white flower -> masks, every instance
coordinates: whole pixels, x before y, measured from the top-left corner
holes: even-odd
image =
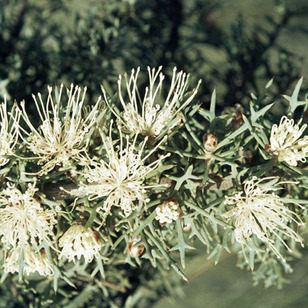
[[[37,190],[34,184],[29,184],[28,188],[25,193],[23,193],[15,187],[8,184],[9,187],[0,192],[0,236],[2,236],[1,240],[4,246],[8,248],[23,245],[30,240],[31,243],[37,246],[44,240],[50,243],[50,239],[53,235],[53,226],[56,222],[56,221],[52,212],[48,210],[44,210],[39,202],[34,198],[34,194]]]
[[[7,155],[12,155],[14,152],[14,148],[18,140],[18,124],[20,116],[20,112],[16,111],[16,108],[13,107],[10,118],[8,118],[7,106],[6,99],[4,101],[0,106],[0,119],[1,123],[0,136],[0,166],[4,166],[10,160],[2,156]]]
[[[165,77],[161,72],[162,67],[159,67],[157,71],[153,67],[152,71],[148,66],[149,85],[145,90],[142,100],[137,85],[137,81],[140,69],[132,70],[130,78],[124,74],[127,94],[128,97],[124,99],[121,92],[122,75],[119,76],[118,85],[119,98],[124,110],[121,116],[115,113],[121,126],[124,131],[135,133],[139,133],[144,136],[157,137],[170,123],[170,122],[178,116],[180,111],[188,105],[192,101],[196,94],[201,80],[195,89],[186,97],[187,89],[190,77],[182,71],[178,73],[176,68],[174,68],[171,84],[166,99],[161,97],[163,90],[163,82]],[[178,118],[168,129],[172,129],[182,119]],[[102,89],[107,103],[108,103],[105,90]],[[181,106],[176,106],[181,103]]]
[[[12,273],[19,272],[20,268],[20,264],[22,264],[22,270],[28,275],[32,273],[37,271],[40,275],[47,276],[52,276],[54,273],[53,267],[50,263],[46,254],[43,250],[36,252],[33,249],[29,244],[25,244],[24,247],[17,246],[12,249],[9,254],[5,259],[4,264],[4,271]]]
[[[272,127],[270,140],[270,144],[272,152],[276,155],[278,155],[278,161],[284,161],[292,166],[296,166],[298,161],[305,162],[308,154],[308,136],[301,137],[307,126],[305,123],[301,128],[299,126],[301,121],[297,124],[294,125],[294,120],[283,116],[280,121],[279,127],[275,123]]]
[[[73,225],[66,231],[59,241],[59,246],[63,248],[59,256],[59,258],[65,257],[69,261],[75,262],[75,256],[79,261],[82,255],[84,257],[86,262],[88,263],[92,261],[95,256],[98,256],[99,252],[102,247],[102,243],[100,241],[99,234],[95,231],[90,228],[86,228],[81,225]]]
[[[96,120],[97,108],[101,98],[99,98],[96,104],[88,114],[84,116],[84,102],[86,91],[86,87],[81,95],[81,88],[77,86],[74,89],[73,84],[67,92],[68,100],[66,104],[63,103],[64,95],[62,95],[63,85],[61,85],[59,92],[56,93],[56,100],[54,101],[52,95],[52,87],[48,87],[48,95],[47,102],[44,103],[40,93],[38,95],[38,100],[33,96],[38,113],[42,123],[37,130],[32,124],[27,114],[25,107],[25,102],[21,102],[22,110],[22,115],[31,132],[29,133],[23,130],[26,135],[30,136],[30,141],[23,138],[31,151],[39,157],[38,165],[44,165],[38,175],[46,174],[56,166],[61,166],[66,167],[71,165],[72,161],[82,160],[85,157],[81,154],[86,151],[90,139],[89,137],[90,131]]]
[[[175,221],[179,218],[180,214],[180,210],[179,205],[177,200],[173,198],[169,198],[159,205],[156,209],[156,215],[155,219],[158,220],[161,225]]]
[[[119,129],[120,137],[119,145],[114,144],[111,135],[111,128],[110,131],[110,136],[106,137],[102,136],[102,138],[106,152],[106,159],[98,162],[92,161],[90,165],[86,166],[83,176],[87,179],[88,184],[83,184],[76,190],[69,192],[73,195],[78,196],[86,194],[91,196],[88,198],[91,200],[105,197],[106,199],[101,209],[103,213],[104,218],[109,214],[113,206],[120,207],[126,217],[136,208],[135,201],[142,204],[148,201],[146,193],[148,188],[162,186],[162,185],[147,186],[143,184],[147,176],[159,166],[161,161],[166,155],[146,165],[145,161],[160,145],[163,140],[152,149],[151,152],[143,157],[144,148],[147,141],[146,137],[137,149],[136,142],[138,135],[136,135],[132,143],[129,142],[129,136],[126,136],[126,142],[124,146],[123,137]]]
[[[275,244],[276,240],[280,241],[290,252],[291,250],[284,240],[292,239],[297,242],[302,243],[302,239],[288,224],[293,221],[299,226],[303,224],[297,214],[287,208],[282,199],[277,195],[271,191],[275,191],[281,189],[281,183],[277,183],[277,179],[272,177],[265,178],[258,180],[254,177],[245,183],[244,188],[244,192],[245,196],[242,196],[243,192],[238,193],[231,197],[226,197],[225,204],[236,205],[233,209],[223,215],[227,219],[234,218],[234,222],[235,228],[234,232],[236,241],[243,245],[254,249],[252,237],[255,236],[267,245],[268,249],[272,251],[280,258],[282,258],[280,252],[276,249]]]

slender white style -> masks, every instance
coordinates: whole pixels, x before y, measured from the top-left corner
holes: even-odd
[[[14,106],[10,114],[9,112],[8,114],[7,107],[6,97],[3,102],[0,106],[0,126],[1,124],[0,133],[0,166],[3,166],[9,162],[9,159],[2,156],[9,155],[13,155],[14,151],[14,147],[15,147],[18,140],[18,133],[19,127],[18,123],[20,118],[20,112]]]
[[[294,124],[294,120],[283,116],[280,121],[279,127],[275,123],[272,127],[271,132],[270,143],[271,149],[274,154],[278,156],[278,161],[283,161],[287,163],[292,166],[297,166],[298,161],[306,162],[306,158],[308,154],[308,136],[301,137],[305,130],[307,126],[307,124],[302,125],[302,127],[299,126],[301,122],[300,120],[298,124]]]
[[[138,135],[136,134],[132,142],[129,141],[129,136],[123,137],[120,128],[119,131],[120,139],[118,143],[114,143],[111,134],[112,127],[110,127],[110,133],[109,137],[102,135],[103,142],[106,153],[106,158],[99,161],[92,161],[89,165],[85,167],[85,171],[82,175],[86,178],[87,183],[81,183],[79,188],[70,192],[72,195],[79,196],[87,194],[90,200],[101,198],[106,198],[101,208],[104,218],[108,215],[113,207],[120,207],[124,215],[127,216],[139,205],[146,203],[148,201],[147,192],[148,188],[165,186],[158,183],[152,186],[143,185],[149,174],[157,169],[161,162],[168,154],[161,157],[147,164],[146,161],[151,155],[160,145],[164,139],[151,150],[148,154],[144,155],[145,147],[147,141],[147,137],[137,147],[137,139]]]
[[[231,205],[235,205],[235,207],[223,215],[225,218],[234,220],[234,224],[235,228],[234,233],[236,241],[240,243],[243,247],[249,247],[255,249],[253,242],[253,236],[255,236],[260,240],[265,243],[267,248],[274,252],[279,258],[283,258],[275,245],[276,241],[280,241],[290,252],[291,250],[285,242],[290,239],[302,243],[302,238],[291,228],[290,224],[294,222],[296,227],[300,226],[302,222],[296,213],[290,210],[280,197],[273,192],[281,189],[281,183],[277,182],[273,177],[264,178],[259,180],[255,177],[250,180],[246,181],[244,188],[244,192],[237,193],[230,197],[226,196],[225,204]]]
[[[86,87],[82,94],[81,87],[71,85],[70,89],[67,89],[67,97],[62,94],[63,88],[63,83],[58,92],[56,88],[55,101],[52,95],[52,87],[48,87],[48,96],[45,104],[40,93],[38,95],[38,99],[33,95],[34,101],[42,124],[36,129],[31,122],[27,113],[24,100],[21,104],[22,110],[22,116],[26,123],[30,129],[30,133],[22,129],[23,132],[30,137],[29,139],[23,138],[29,149],[39,158],[38,164],[43,166],[38,173],[40,175],[46,174],[56,166],[63,167],[71,166],[72,161],[79,161],[85,158],[84,153],[86,152],[90,138],[90,131],[96,122],[97,108],[101,98],[99,98],[96,104],[86,116],[84,113],[84,103],[86,92]],[[67,100],[67,103],[63,103],[63,100]]]
[[[164,129],[169,126],[169,130],[176,126],[181,119],[178,113],[192,101],[196,94],[201,81],[200,80],[197,86],[189,95],[185,96],[187,93],[190,76],[182,71],[178,72],[175,66],[171,82],[167,96],[163,99],[162,94],[166,86],[163,82],[165,77],[161,72],[162,67],[150,69],[148,66],[149,85],[145,89],[143,99],[141,97],[137,84],[140,67],[136,71],[133,69],[129,78],[126,73],[124,76],[127,95],[122,96],[122,76],[120,75],[118,81],[118,92],[120,101],[124,110],[121,115],[115,113],[122,130],[127,132],[138,133],[144,136],[157,137]],[[108,100],[104,88],[102,88],[105,99],[108,104]],[[178,117],[170,127],[170,124],[178,115]]]
[[[76,256],[79,261],[82,255],[87,263],[92,261],[94,257],[99,255],[99,252],[102,247],[102,244],[98,233],[90,228],[86,228],[81,225],[73,225],[66,231],[59,241],[59,246],[63,247],[61,252],[59,258],[65,257],[69,261],[75,262]]]

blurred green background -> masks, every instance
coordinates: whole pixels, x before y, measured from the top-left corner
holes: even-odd
[[[250,92],[258,93],[273,76],[275,81],[272,90],[272,99],[281,100],[281,94],[288,93],[300,76],[305,76],[303,90],[307,89],[308,71],[307,55],[308,45],[308,0],[302,0],[194,0],[190,1],[176,0],[114,0],[90,1],[72,0],[64,1],[2,0],[0,6],[0,97],[7,95],[12,103],[14,99],[32,101],[31,94],[43,90],[47,84],[72,83],[88,86],[88,98],[94,102],[96,96],[100,94],[100,82],[108,89],[116,89],[117,75],[138,66],[164,66],[164,72],[171,72],[174,65],[192,74],[193,81],[202,78],[203,82],[199,95],[200,101],[207,106],[213,87],[217,89],[218,105],[220,109],[240,103],[245,105]],[[183,298],[160,298],[155,307],[220,307],[254,307],[258,308],[273,307],[308,307],[308,254],[305,250],[303,259],[293,262],[294,272],[287,276],[289,283],[281,291],[275,288],[265,289],[263,285],[253,287],[252,273],[236,268],[236,256],[226,254],[215,267],[213,260],[209,260],[201,248],[198,253],[191,254],[186,270],[189,282],[185,284]]]
[[[289,284],[285,284],[283,289],[277,289],[276,287],[266,288],[262,285],[254,286],[251,272],[242,270],[236,267],[236,256],[232,255],[224,255],[223,259],[215,266],[213,260],[209,261],[205,255],[199,255],[190,261],[187,269],[189,282],[185,283],[184,292],[181,298],[164,297],[153,307],[158,308],[176,308],[188,307],[195,308],[231,308],[235,307],[244,308],[286,308],[290,307],[299,308],[303,308],[308,307],[308,255],[306,250],[304,258],[292,263],[294,272],[286,276]]]

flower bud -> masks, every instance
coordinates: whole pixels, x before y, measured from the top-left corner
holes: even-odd
[[[161,225],[166,225],[164,224],[170,223],[176,220],[180,217],[181,213],[178,202],[175,198],[171,197],[162,202],[156,209],[156,215],[155,219],[158,220]]]
[[[131,241],[128,242],[128,251],[130,255],[130,256],[135,258],[141,256],[141,255],[146,247],[142,244],[137,246],[134,245],[141,241],[141,237],[139,234],[136,238]]]
[[[226,116],[226,120],[231,119],[232,119],[231,124],[231,128],[230,126],[231,131],[234,131],[240,127],[244,123],[243,116],[244,111],[243,107],[239,104],[237,104],[233,107],[225,107],[222,114]]]
[[[185,232],[189,232],[191,229],[191,225],[192,224],[188,223],[183,227],[183,231]]]
[[[207,133],[203,138],[203,144],[206,152],[214,152],[216,150],[218,142],[217,138],[214,134],[210,133]]]

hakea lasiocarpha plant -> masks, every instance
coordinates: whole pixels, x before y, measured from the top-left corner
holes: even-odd
[[[275,266],[285,266],[305,241],[302,235],[307,210],[306,175],[307,139],[306,124],[302,124],[305,108],[295,125],[292,112],[304,104],[297,99],[299,84],[289,102],[288,116],[282,116],[280,120],[270,112],[272,104],[262,106],[262,100],[253,95],[249,111],[243,105],[234,118],[229,116],[230,112],[217,115],[215,91],[211,99],[209,111],[195,99],[201,83],[189,88],[189,76],[174,69],[170,84],[159,69],[148,68],[149,84],[142,88],[137,84],[142,75],[139,68],[124,76],[127,95],[122,94],[122,77],[119,78],[117,96],[112,95],[103,88],[103,101],[99,97],[93,106],[87,100],[86,91],[77,86],[54,88],[48,87],[47,98],[40,94],[33,96],[38,115],[38,123],[27,111],[28,102],[23,102],[8,112],[6,100],[1,106],[1,144],[0,238],[3,250],[2,267],[5,274],[17,272],[27,280],[34,271],[43,276],[54,277],[54,286],[60,277],[72,285],[78,281],[78,270],[87,271],[92,278],[100,274],[105,280],[109,271],[121,264],[137,264],[141,267],[150,264],[165,272],[170,266],[185,279],[184,271],[186,250],[191,249],[196,238],[206,245],[208,253],[218,261],[223,251],[235,251],[256,273],[264,260],[279,260]],[[178,250],[181,266],[175,261]],[[271,280],[279,285],[279,276]]]

